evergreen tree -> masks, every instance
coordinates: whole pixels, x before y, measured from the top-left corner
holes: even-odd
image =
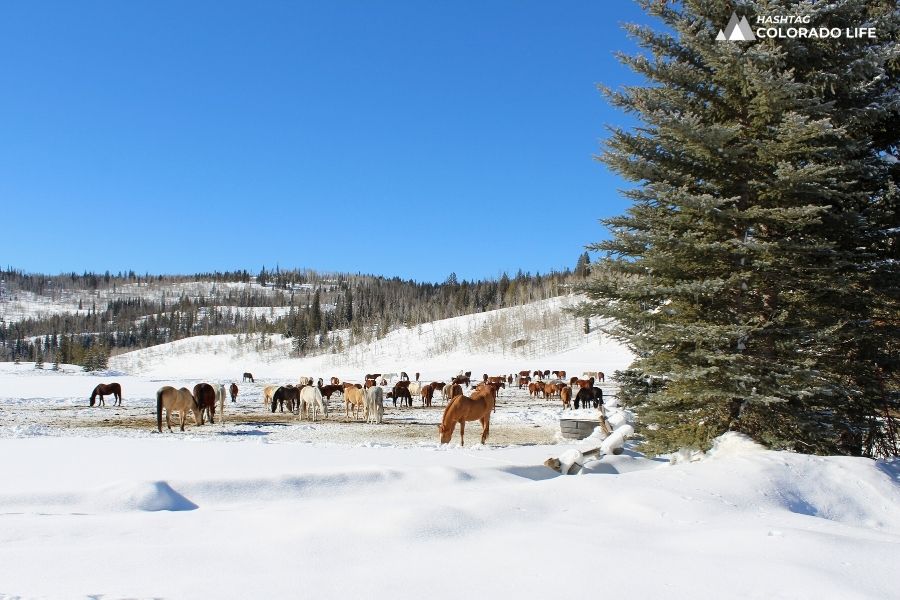
[[[588,276],[590,271],[590,259],[589,255],[586,250],[584,253],[580,255],[576,265],[574,273],[576,277],[584,278]]]
[[[44,362],[43,353],[42,349],[38,346],[35,350],[35,363],[34,368],[43,370],[44,366]]]
[[[898,38],[900,19],[894,3],[845,0],[822,4],[779,1],[738,3],[737,11],[754,23],[757,14],[809,14],[811,26],[845,27],[876,26],[878,39],[829,39],[767,38],[752,42],[721,42],[714,40],[736,6],[723,1],[687,0],[679,5],[645,2],[644,9],[663,20],[667,32],[634,25],[627,28],[647,53],[620,59],[652,83],[619,91],[603,90],[612,103],[644,121],[634,132],[614,129],[601,160],[638,186],[625,193],[633,202],[626,215],[604,220],[613,237],[590,248],[603,253],[602,268],[583,286],[592,301],[580,312],[615,319],[606,331],[630,344],[638,357],[626,382],[653,380],[661,385],[635,397],[649,451],[667,451],[683,446],[707,447],[712,438],[728,430],[741,431],[772,447],[816,452],[861,454],[891,452],[883,425],[897,401],[897,192],[900,175],[896,159],[900,121]]]

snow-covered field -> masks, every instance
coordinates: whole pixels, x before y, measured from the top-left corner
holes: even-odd
[[[260,402],[261,386],[307,375],[359,380],[365,371],[420,371],[424,380],[441,379],[462,369],[497,374],[532,368],[614,371],[630,361],[627,351],[609,340],[587,336],[546,346],[546,354],[522,356],[491,347],[466,354],[463,342],[436,353],[425,330],[397,332],[393,347],[358,364],[364,353],[299,360],[229,350],[227,336],[190,340],[117,358],[113,372],[97,377],[66,367],[59,373],[0,362],[0,598],[462,598],[900,598],[896,559],[900,544],[900,462],[768,452],[737,435],[723,436],[715,450],[692,461],[644,457],[630,443],[623,454],[590,461],[580,475],[560,476],[543,465],[544,460],[593,443],[564,441],[558,436],[559,400],[532,399],[518,390],[502,390],[486,446],[479,445],[480,425],[470,422],[463,449],[457,432],[449,446],[439,446],[436,427],[443,407],[387,408],[383,425],[347,422],[337,397],[331,401],[329,419],[314,424],[287,413],[269,413]],[[239,402],[227,405],[224,422],[155,434],[154,393],[162,384],[190,385],[201,380],[239,382]],[[96,383],[114,379],[123,385],[124,407],[89,408],[86,397]],[[435,332],[478,331],[485,323],[440,323]],[[240,373],[253,370],[257,383],[241,383]],[[606,395],[614,403],[615,387],[604,384]]]

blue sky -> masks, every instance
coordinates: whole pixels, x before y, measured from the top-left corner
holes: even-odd
[[[616,190],[624,185],[594,159],[607,125],[627,122],[595,89],[598,82],[615,87],[637,81],[613,56],[614,50],[634,50],[619,24],[646,20],[628,0],[551,2],[524,0],[485,2],[19,2],[0,5],[0,189],[5,224],[0,242],[0,264],[37,272],[128,270],[171,273],[282,266],[371,273],[441,282],[451,271],[463,279],[573,267],[585,245],[607,235],[597,220],[623,211],[625,203]]]

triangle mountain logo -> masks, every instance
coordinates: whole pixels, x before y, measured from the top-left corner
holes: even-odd
[[[755,41],[756,38],[748,21],[745,16],[739,19],[734,11],[724,31],[720,29],[716,38],[717,41]]]

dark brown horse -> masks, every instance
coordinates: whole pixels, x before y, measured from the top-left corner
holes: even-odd
[[[330,400],[332,394],[337,393],[343,394],[344,388],[342,385],[334,384],[323,386],[319,385],[319,390],[323,397]]]
[[[233,402],[235,402],[238,395],[238,386],[233,381],[230,385],[230,389],[229,389],[232,403]]]
[[[271,403],[271,412],[275,412],[280,403],[281,412],[284,412],[286,402],[288,412],[296,412],[295,409],[300,410],[300,393],[303,388],[290,385],[280,387],[274,392]]]
[[[193,389],[193,394],[198,406],[200,410],[200,425],[204,424],[204,414],[208,414],[210,423],[214,423],[216,400],[216,393],[214,388],[209,383],[197,383]]]
[[[453,384],[463,385],[467,385],[471,386],[470,376],[464,375],[459,375],[454,377],[452,381]]]
[[[244,372],[243,375],[242,382],[250,381],[252,383],[254,382],[254,378],[251,372]]]
[[[91,394],[89,401],[92,408],[95,404],[95,398],[99,395],[99,406],[105,406],[104,397],[103,396],[113,394],[115,399],[114,406],[121,406],[121,387],[119,383],[115,382],[108,384],[100,384],[95,387]]]
[[[401,407],[405,401],[408,407],[412,407],[412,397],[408,387],[408,381],[404,382],[398,382],[391,391],[387,394],[387,398],[391,399],[396,408],[399,399]],[[398,385],[401,383],[406,383],[406,386]]]
[[[332,376],[330,379],[330,384],[333,385],[340,385],[341,382],[340,381],[338,377]]]

